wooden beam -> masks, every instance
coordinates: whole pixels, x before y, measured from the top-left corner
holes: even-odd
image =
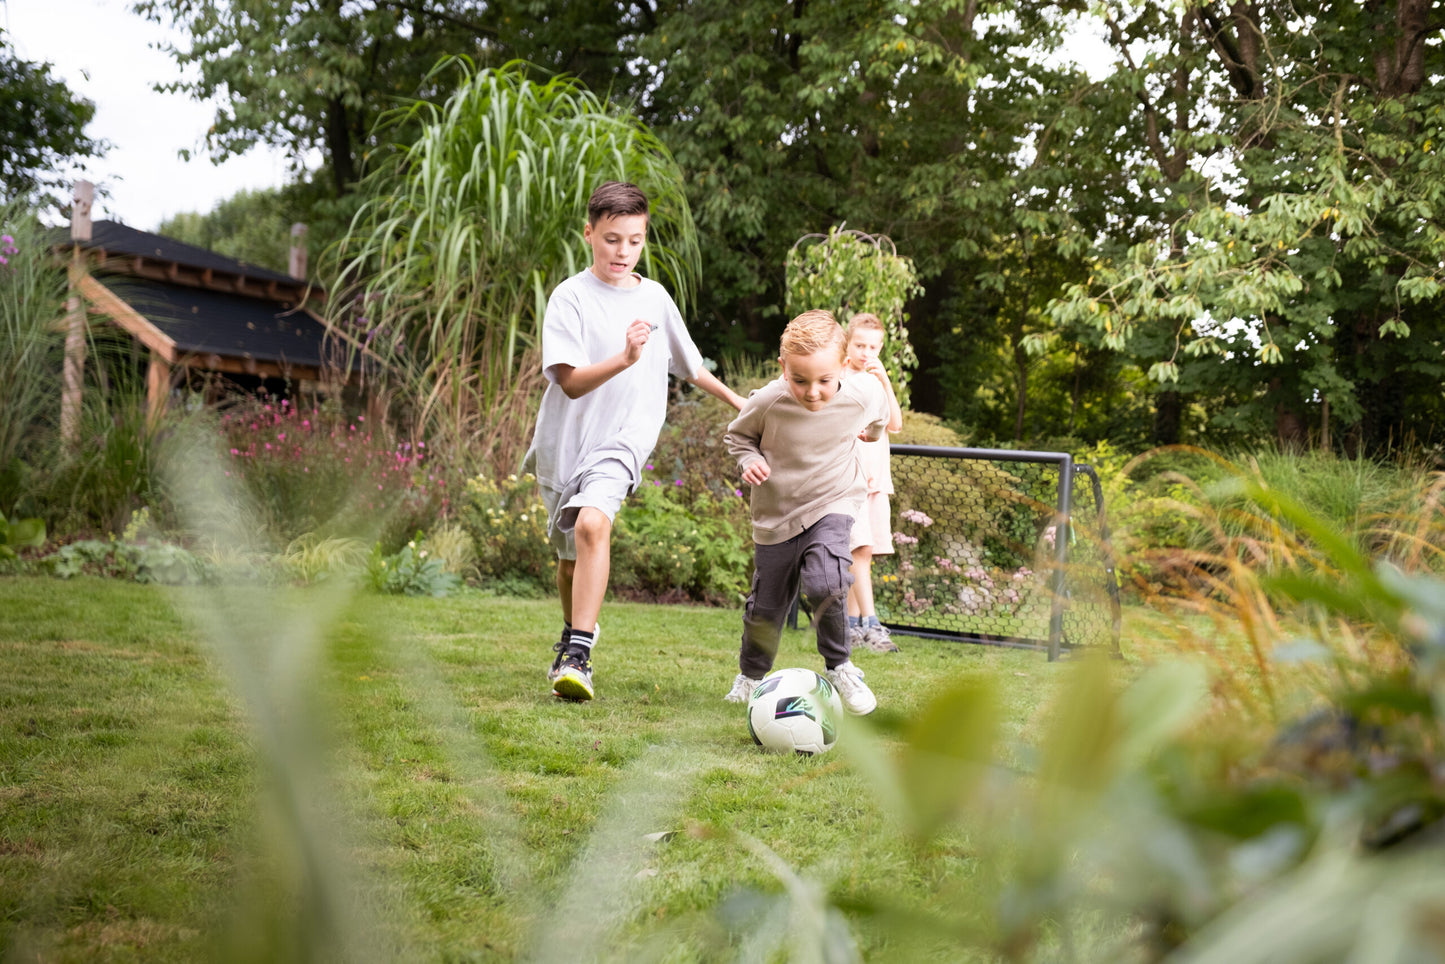
[[[114,272],[171,284],[256,297],[263,297],[299,304],[308,300],[325,301],[325,291],[301,281],[289,282],[277,279],[256,280],[233,272],[218,272],[211,268],[198,268],[146,256],[134,255],[123,258],[110,258],[102,249],[90,248],[88,252],[92,273]]]
[[[174,340],[150,322],[112,291],[89,274],[80,279],[78,286],[80,294],[100,313],[142,342],[145,346],[168,362],[175,363],[177,352]]]
[[[322,380],[324,375],[323,370],[319,366],[260,361],[249,358],[219,356],[212,353],[203,355],[195,354],[183,354],[176,360],[176,364],[190,368],[234,374],[245,374],[259,377]]]

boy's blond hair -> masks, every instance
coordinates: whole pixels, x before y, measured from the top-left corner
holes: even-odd
[[[837,322],[832,313],[823,309],[813,309],[802,313],[789,322],[782,335],[780,347],[782,356],[795,355],[808,355],[831,347],[836,349],[841,360],[846,356],[847,339],[843,329]]]
[[[866,330],[877,331],[886,335],[885,327],[877,315],[869,312],[861,312],[852,316],[846,328],[847,338],[850,342],[855,333]]]

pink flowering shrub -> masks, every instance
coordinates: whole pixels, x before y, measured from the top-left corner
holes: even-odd
[[[934,520],[921,510],[905,509],[898,513],[899,527],[893,536],[897,559],[882,563],[894,570],[875,577],[884,589],[883,597],[895,595],[905,613],[939,612],[958,616],[991,616],[1015,614],[1028,605],[1041,584],[1033,569],[1021,565],[1009,571],[987,563],[987,552],[956,536],[948,537],[933,530]]]
[[[328,406],[298,405],[284,399],[248,397],[226,408],[219,419],[227,458],[226,474],[244,485],[259,510],[263,527],[279,546],[306,533],[358,536],[393,551],[418,530],[430,529],[449,506],[446,476],[432,462],[424,442],[398,439],[383,426],[371,426],[364,415],[347,416]]]

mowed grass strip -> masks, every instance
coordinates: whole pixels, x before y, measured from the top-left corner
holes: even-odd
[[[327,825],[340,863],[320,882],[290,866],[276,810],[265,803],[302,762],[262,759],[247,705],[236,696],[214,645],[177,612],[210,605],[225,589],[166,590],[117,582],[0,578],[0,921],[2,944],[25,959],[154,961],[304,955],[319,929],[305,887],[345,882],[342,900],[370,930],[362,946],[376,960],[564,960],[584,945],[602,959],[732,960],[785,887],[761,846],[840,905],[930,904],[968,893],[974,828],[959,827],[921,844],[906,837],[843,747],[812,760],[764,754],[751,743],[740,708],[721,700],[735,673],[740,611],[609,603],[595,657],[597,700],[575,705],[553,699],[545,675],[560,622],[556,603],[464,594],[443,600],[355,595],[325,632],[317,664],[304,679],[309,711],[282,722],[281,732],[324,748]],[[1020,752],[1071,663],[1048,663],[1042,653],[900,637],[902,653],[854,655],[880,699],[884,737],[941,690],[973,675],[989,678],[1002,699],[1005,760]],[[789,631],[776,665],[822,668],[809,632]],[[900,952],[897,933],[856,921],[854,935],[866,957]],[[248,591],[245,604],[304,613],[312,591]]]

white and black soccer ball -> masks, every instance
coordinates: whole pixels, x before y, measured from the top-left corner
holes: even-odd
[[[747,706],[748,729],[755,743],[775,752],[809,755],[829,751],[837,741],[838,725],[843,713],[841,701],[833,685],[824,676],[810,669],[788,668],[771,672],[754,688]]]

